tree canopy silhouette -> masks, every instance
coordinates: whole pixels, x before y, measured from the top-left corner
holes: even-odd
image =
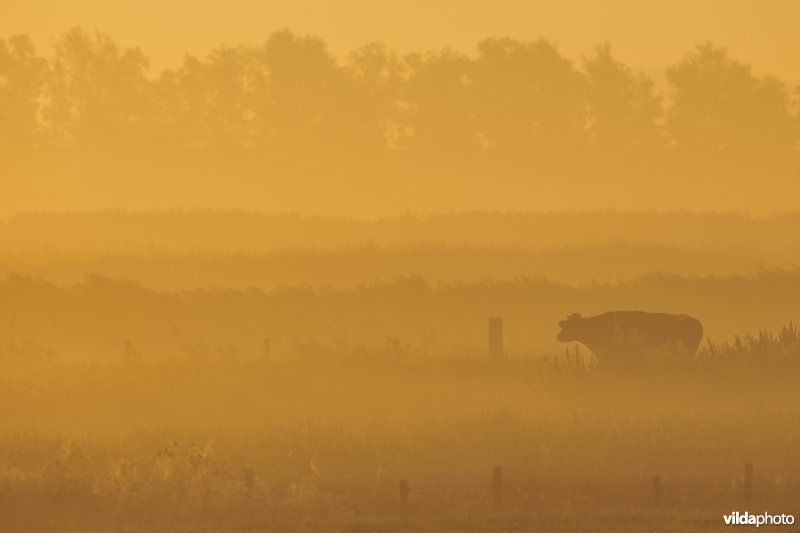
[[[39,101],[42,94],[47,68],[47,62],[36,55],[35,48],[29,36],[17,35],[6,40],[0,39],[0,146],[10,147],[29,146],[36,142],[36,138],[40,128],[38,119]]]
[[[798,141],[796,117],[792,117],[789,93],[785,85],[774,77],[757,78],[750,67],[730,57],[727,50],[706,42],[667,71],[668,80],[675,92],[674,102],[667,116],[667,129],[678,146],[690,149],[721,150],[726,151],[791,150]]]
[[[73,176],[94,175],[97,183],[116,174],[127,168],[139,183],[172,183],[176,191],[233,177],[263,193],[260,183],[269,177],[271,190],[296,178],[319,188],[322,184],[365,187],[372,182],[391,182],[413,188],[439,182],[440,196],[450,195],[453,183],[536,180],[544,184],[619,181],[618,191],[630,189],[631,180],[680,180],[704,157],[730,159],[727,170],[712,162],[702,170],[724,180],[737,173],[745,156],[750,169],[768,164],[771,176],[791,176],[800,155],[798,93],[776,77],[759,76],[721,47],[705,42],[665,71],[670,93],[662,94],[651,77],[617,60],[607,42],[576,62],[564,56],[552,41],[490,37],[478,43],[474,56],[449,49],[401,55],[376,42],[367,44],[343,58],[334,57],[321,39],[284,30],[272,33],[261,46],[219,45],[203,57],[187,54],[179,66],[151,73],[147,56],[138,48],[121,47],[109,35],[72,28],[57,40],[51,57],[38,55],[30,38],[20,35],[0,40],[0,149],[15,150],[13,181],[74,171]],[[105,158],[106,169],[83,170]]]
[[[588,131],[592,141],[602,150],[622,150],[626,151],[650,149],[664,146],[665,136],[659,127],[663,111],[661,98],[655,93],[653,80],[625,65],[613,57],[610,44],[605,43],[596,48],[594,57],[584,59],[583,66],[588,79],[587,98],[590,111]]]

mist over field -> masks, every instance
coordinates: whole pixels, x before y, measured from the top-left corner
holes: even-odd
[[[471,6],[446,1],[395,8],[354,1],[327,3],[179,2],[53,3],[13,2],[0,20],[0,531],[272,531],[276,532],[701,531],[721,529],[732,511],[799,515],[800,313],[800,78],[794,58],[796,6],[789,2],[613,2],[523,3]]]
[[[181,210],[137,212],[25,213],[6,218],[0,230],[0,347],[1,387],[0,489],[5,498],[4,524],[15,530],[82,529],[186,530],[237,525],[254,530],[464,530],[468,516],[474,530],[564,529],[566,520],[590,521],[609,531],[650,529],[657,521],[670,530],[705,530],[716,525],[716,516],[742,503],[741,471],[745,462],[758,462],[758,501],[791,509],[799,486],[792,473],[800,336],[795,326],[800,280],[794,235],[800,221],[794,213],[763,218],[730,213],[646,212],[459,213],[367,219]],[[702,320],[704,335],[700,352],[686,359],[654,359],[633,374],[609,374],[585,345],[557,342],[558,322],[576,311],[588,316],[618,309],[686,313]],[[495,464],[504,465],[508,494],[498,515],[488,477]],[[503,357],[489,354],[487,318],[503,317]],[[653,475],[664,476],[664,500],[655,511],[649,482]],[[414,486],[407,512],[398,506],[397,484],[402,478]],[[623,526],[631,512],[641,521]]]

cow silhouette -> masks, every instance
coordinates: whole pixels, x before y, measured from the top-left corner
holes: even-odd
[[[583,317],[579,314],[574,314],[559,322],[561,330],[557,337],[558,341],[567,342],[577,341],[585,345],[596,357],[600,366],[633,365],[654,358],[679,357],[693,355],[697,350],[703,335],[703,329],[701,323],[693,317],[683,314],[652,313],[639,311],[613,311],[590,317]]]

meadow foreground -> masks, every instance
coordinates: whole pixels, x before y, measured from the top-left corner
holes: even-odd
[[[7,531],[706,531],[723,527],[722,515],[735,511],[795,513],[800,492],[799,427],[794,423],[800,410],[793,350],[785,343],[760,359],[740,346],[706,349],[697,361],[630,376],[604,376],[575,353],[547,359],[393,358],[388,354],[268,361],[231,356],[114,365],[54,366],[50,363],[5,368],[0,409],[4,423],[0,443],[0,529]],[[746,462],[755,465],[749,505],[743,475]],[[399,493],[400,480],[407,480],[409,490],[405,510]],[[493,478],[495,466],[503,467],[501,486]],[[659,476],[660,494],[655,493],[653,476]]]

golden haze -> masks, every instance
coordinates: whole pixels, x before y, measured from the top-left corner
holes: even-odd
[[[798,328],[800,141],[797,2],[461,2],[146,2],[12,2],[0,12],[0,531],[708,531],[733,510],[797,512],[800,337]],[[597,329],[562,333],[608,311],[662,311],[657,327]],[[694,323],[682,313],[700,320],[703,336],[699,351],[681,349],[671,324]],[[602,359],[625,353],[614,368]]]

